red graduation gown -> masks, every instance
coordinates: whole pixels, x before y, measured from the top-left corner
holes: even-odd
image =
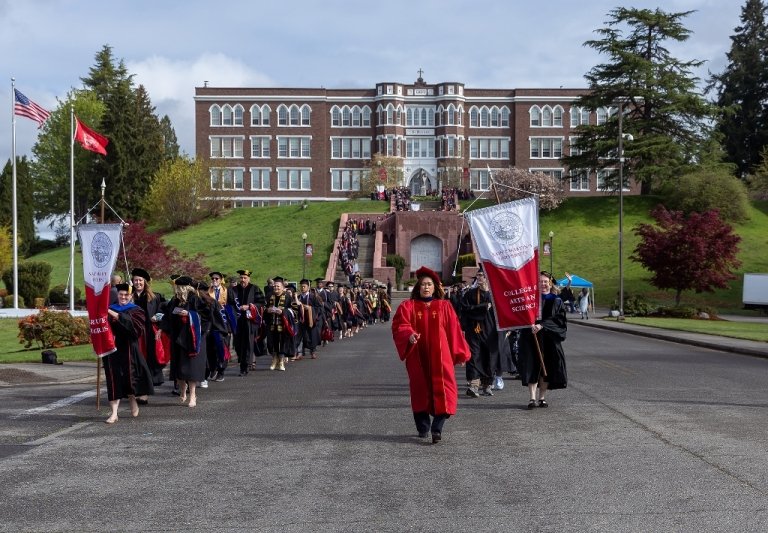
[[[411,404],[413,412],[428,412],[434,415],[447,414],[452,415],[456,413],[457,403],[457,386],[454,369],[455,365],[468,361],[471,355],[453,307],[448,300],[435,299],[428,304],[419,300],[409,299],[400,304],[393,320],[392,327],[393,337],[400,359],[405,361],[410,383]],[[414,345],[408,341],[412,333],[418,333],[422,336]]]

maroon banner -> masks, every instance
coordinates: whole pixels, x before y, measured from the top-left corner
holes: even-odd
[[[102,357],[116,351],[114,337],[108,322],[108,310],[110,303],[110,289],[103,290],[97,295],[91,287],[86,286],[86,304],[89,318],[91,342],[95,353],[98,357]]]
[[[534,259],[518,269],[500,267],[489,262],[484,262],[483,267],[490,286],[496,290],[492,292],[497,321],[505,329],[515,329],[531,326],[539,312],[539,288],[536,282],[539,278],[538,269],[538,252]]]

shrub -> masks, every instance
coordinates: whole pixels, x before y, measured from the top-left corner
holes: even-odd
[[[452,283],[457,283],[463,280],[461,275],[463,267],[476,267],[476,258],[474,253],[470,253],[468,254],[464,254],[459,256],[456,265],[456,276],[453,276]]]
[[[722,219],[726,221],[739,223],[747,220],[749,211],[749,201],[747,189],[743,182],[726,171],[713,168],[703,168],[679,177],[676,183],[668,185],[663,192],[668,209],[683,211],[686,214],[697,212],[701,213],[714,209],[718,210]]]
[[[403,273],[405,266],[405,260],[402,256],[395,254],[388,254],[386,257],[386,265],[390,267],[394,267],[396,272],[396,283],[399,284],[402,278]]]
[[[671,307],[660,307],[657,312],[658,316],[673,318],[681,318],[690,319],[698,317],[698,312],[696,308],[689,306],[673,306]]]
[[[3,297],[3,306],[6,308],[13,308],[14,304],[14,294],[8,294]],[[18,299],[18,304],[20,308],[25,308],[25,303],[24,298],[20,295]]]
[[[631,316],[647,316],[654,311],[654,307],[641,295],[625,295],[624,302],[624,314]]]
[[[39,349],[57,348],[70,345],[86,344],[90,342],[90,330],[88,320],[82,317],[74,317],[65,311],[55,311],[43,309],[38,313],[19,320],[19,342],[25,345],[25,348],[29,348],[35,343]]]
[[[64,284],[60,284],[50,289],[48,297],[50,304],[69,304],[69,295],[67,292],[68,287]],[[81,290],[76,285],[75,290],[75,301],[77,302],[81,300]]]
[[[35,261],[25,261],[18,264],[18,278],[19,286],[18,291],[20,303],[22,298],[27,302],[34,302],[36,298],[47,298],[50,282],[50,275],[53,267],[47,262]],[[15,290],[12,269],[8,269],[3,272],[2,278],[5,285],[12,294]]]

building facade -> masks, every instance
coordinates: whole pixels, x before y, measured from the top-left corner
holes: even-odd
[[[567,196],[610,194],[599,173],[589,170],[569,170],[561,163],[578,124],[602,124],[615,110],[606,108],[595,110],[576,108],[575,103],[587,89],[472,89],[459,82],[426,83],[420,76],[414,83],[382,82],[370,89],[233,88],[197,87],[195,97],[196,153],[209,159],[212,186],[231,201],[233,208],[295,203],[307,200],[343,200],[358,191],[376,153],[399,161],[399,185],[409,187],[415,195],[442,189],[450,169],[459,171],[461,187],[484,192],[490,185],[488,170],[514,167],[543,172],[562,180]],[[635,183],[624,190],[631,195],[640,192]]]

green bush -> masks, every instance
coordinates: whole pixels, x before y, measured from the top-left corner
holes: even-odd
[[[474,253],[467,254],[459,255],[456,265],[456,276],[453,276],[452,283],[457,283],[462,281],[462,276],[461,274],[463,267],[475,267],[477,263],[476,258]]]
[[[19,320],[19,342],[25,345],[25,348],[29,348],[35,343],[39,349],[57,348],[72,345],[86,344],[90,342],[90,330],[88,320],[83,317],[74,317],[65,311],[55,311],[43,309],[38,313]]]
[[[662,317],[691,319],[698,317],[698,312],[695,307],[687,306],[673,306],[669,307],[660,307],[657,312],[657,315]]]
[[[18,264],[18,277],[19,285],[18,292],[20,299],[23,298],[25,302],[34,302],[36,298],[47,298],[49,289],[52,267],[49,263],[38,261],[25,261]],[[13,273],[12,269],[8,269],[3,272],[2,278],[7,289],[12,293],[16,290],[13,283]]]
[[[663,192],[665,197],[665,204],[668,209],[682,211],[687,214],[694,212],[701,213],[714,209],[719,209],[721,220],[738,223],[748,220],[749,206],[749,200],[747,188],[742,181],[730,174],[725,170],[713,168],[703,168],[682,176],[673,184],[668,185]]]
[[[67,291],[68,287],[62,284],[60,284],[52,288],[51,288],[48,294],[48,301],[52,304],[69,304],[69,295]],[[79,287],[75,287],[75,302],[80,301],[81,297],[81,292]]]
[[[13,308],[14,304],[14,294],[9,294],[3,297],[3,306],[6,308]],[[18,300],[18,304],[20,308],[25,308],[25,302],[23,297],[19,296]]]
[[[405,266],[405,260],[402,256],[395,254],[388,254],[386,257],[386,265],[390,267],[394,267],[396,272],[396,283],[399,284],[402,278],[403,273]]]
[[[625,295],[624,302],[624,314],[631,316],[647,316],[654,312],[655,308],[641,295]]]

